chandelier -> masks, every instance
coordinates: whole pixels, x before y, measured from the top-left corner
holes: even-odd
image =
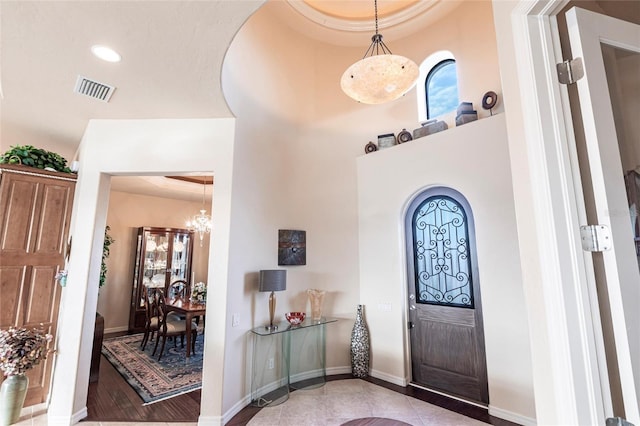
[[[372,42],[362,59],[351,65],[344,73],[341,78],[341,88],[351,98],[359,102],[367,104],[379,104],[400,98],[413,87],[419,75],[418,67],[415,62],[405,57],[392,54],[383,41],[382,35],[378,33],[378,15],[377,0],[374,0],[375,18],[375,33],[372,37]]]
[[[189,230],[197,232],[200,240],[200,246],[203,247],[203,239],[205,233],[210,233],[212,228],[212,223],[211,216],[206,214],[205,204],[205,200],[206,184],[206,175],[203,182],[203,187],[202,208],[199,214],[195,215],[187,221],[186,225]]]

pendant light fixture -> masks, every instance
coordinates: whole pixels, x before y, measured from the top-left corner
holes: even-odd
[[[211,216],[206,214],[205,203],[205,198],[207,177],[205,175],[203,183],[203,189],[202,208],[199,214],[193,216],[186,224],[188,229],[197,232],[200,240],[200,246],[203,247],[203,243],[204,233],[211,233],[212,225]]]
[[[377,0],[374,0],[375,18],[375,33],[372,37],[372,42],[362,59],[351,65],[343,74],[341,80],[341,88],[348,96],[359,102],[367,104],[379,104],[400,98],[413,87],[419,75],[418,67],[415,62],[405,57],[392,54],[383,41],[383,37],[378,31],[378,17]]]

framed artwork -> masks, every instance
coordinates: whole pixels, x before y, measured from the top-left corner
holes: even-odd
[[[306,231],[298,230],[278,230],[278,266],[295,265],[306,265]]]

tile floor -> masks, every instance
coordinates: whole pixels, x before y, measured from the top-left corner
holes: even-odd
[[[417,426],[437,425],[442,426],[479,426],[487,424],[473,419],[359,379],[328,381],[324,387],[308,390],[298,390],[290,394],[290,398],[285,403],[272,407],[263,408],[248,424],[248,426],[327,426],[340,425],[350,420],[366,417],[381,417],[398,420]]]
[[[307,390],[298,390],[290,394],[289,400],[277,406],[264,408],[249,422],[247,426],[337,426],[350,420],[366,417],[381,417],[398,420],[417,426],[479,426],[487,424],[479,421],[359,379],[328,381],[323,387]],[[81,422],[80,426],[98,426],[107,425],[130,426],[138,425],[145,426],[193,426],[197,423],[136,423],[114,422]],[[25,411],[16,426],[47,426],[46,414],[39,411],[31,413]]]

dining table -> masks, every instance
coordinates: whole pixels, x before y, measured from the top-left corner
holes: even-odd
[[[186,357],[189,358],[192,345],[191,340],[192,336],[191,325],[193,318],[206,314],[206,304],[202,303],[196,303],[189,300],[189,299],[176,298],[168,301],[166,304],[167,313],[172,311],[185,316],[185,332],[187,340]]]

